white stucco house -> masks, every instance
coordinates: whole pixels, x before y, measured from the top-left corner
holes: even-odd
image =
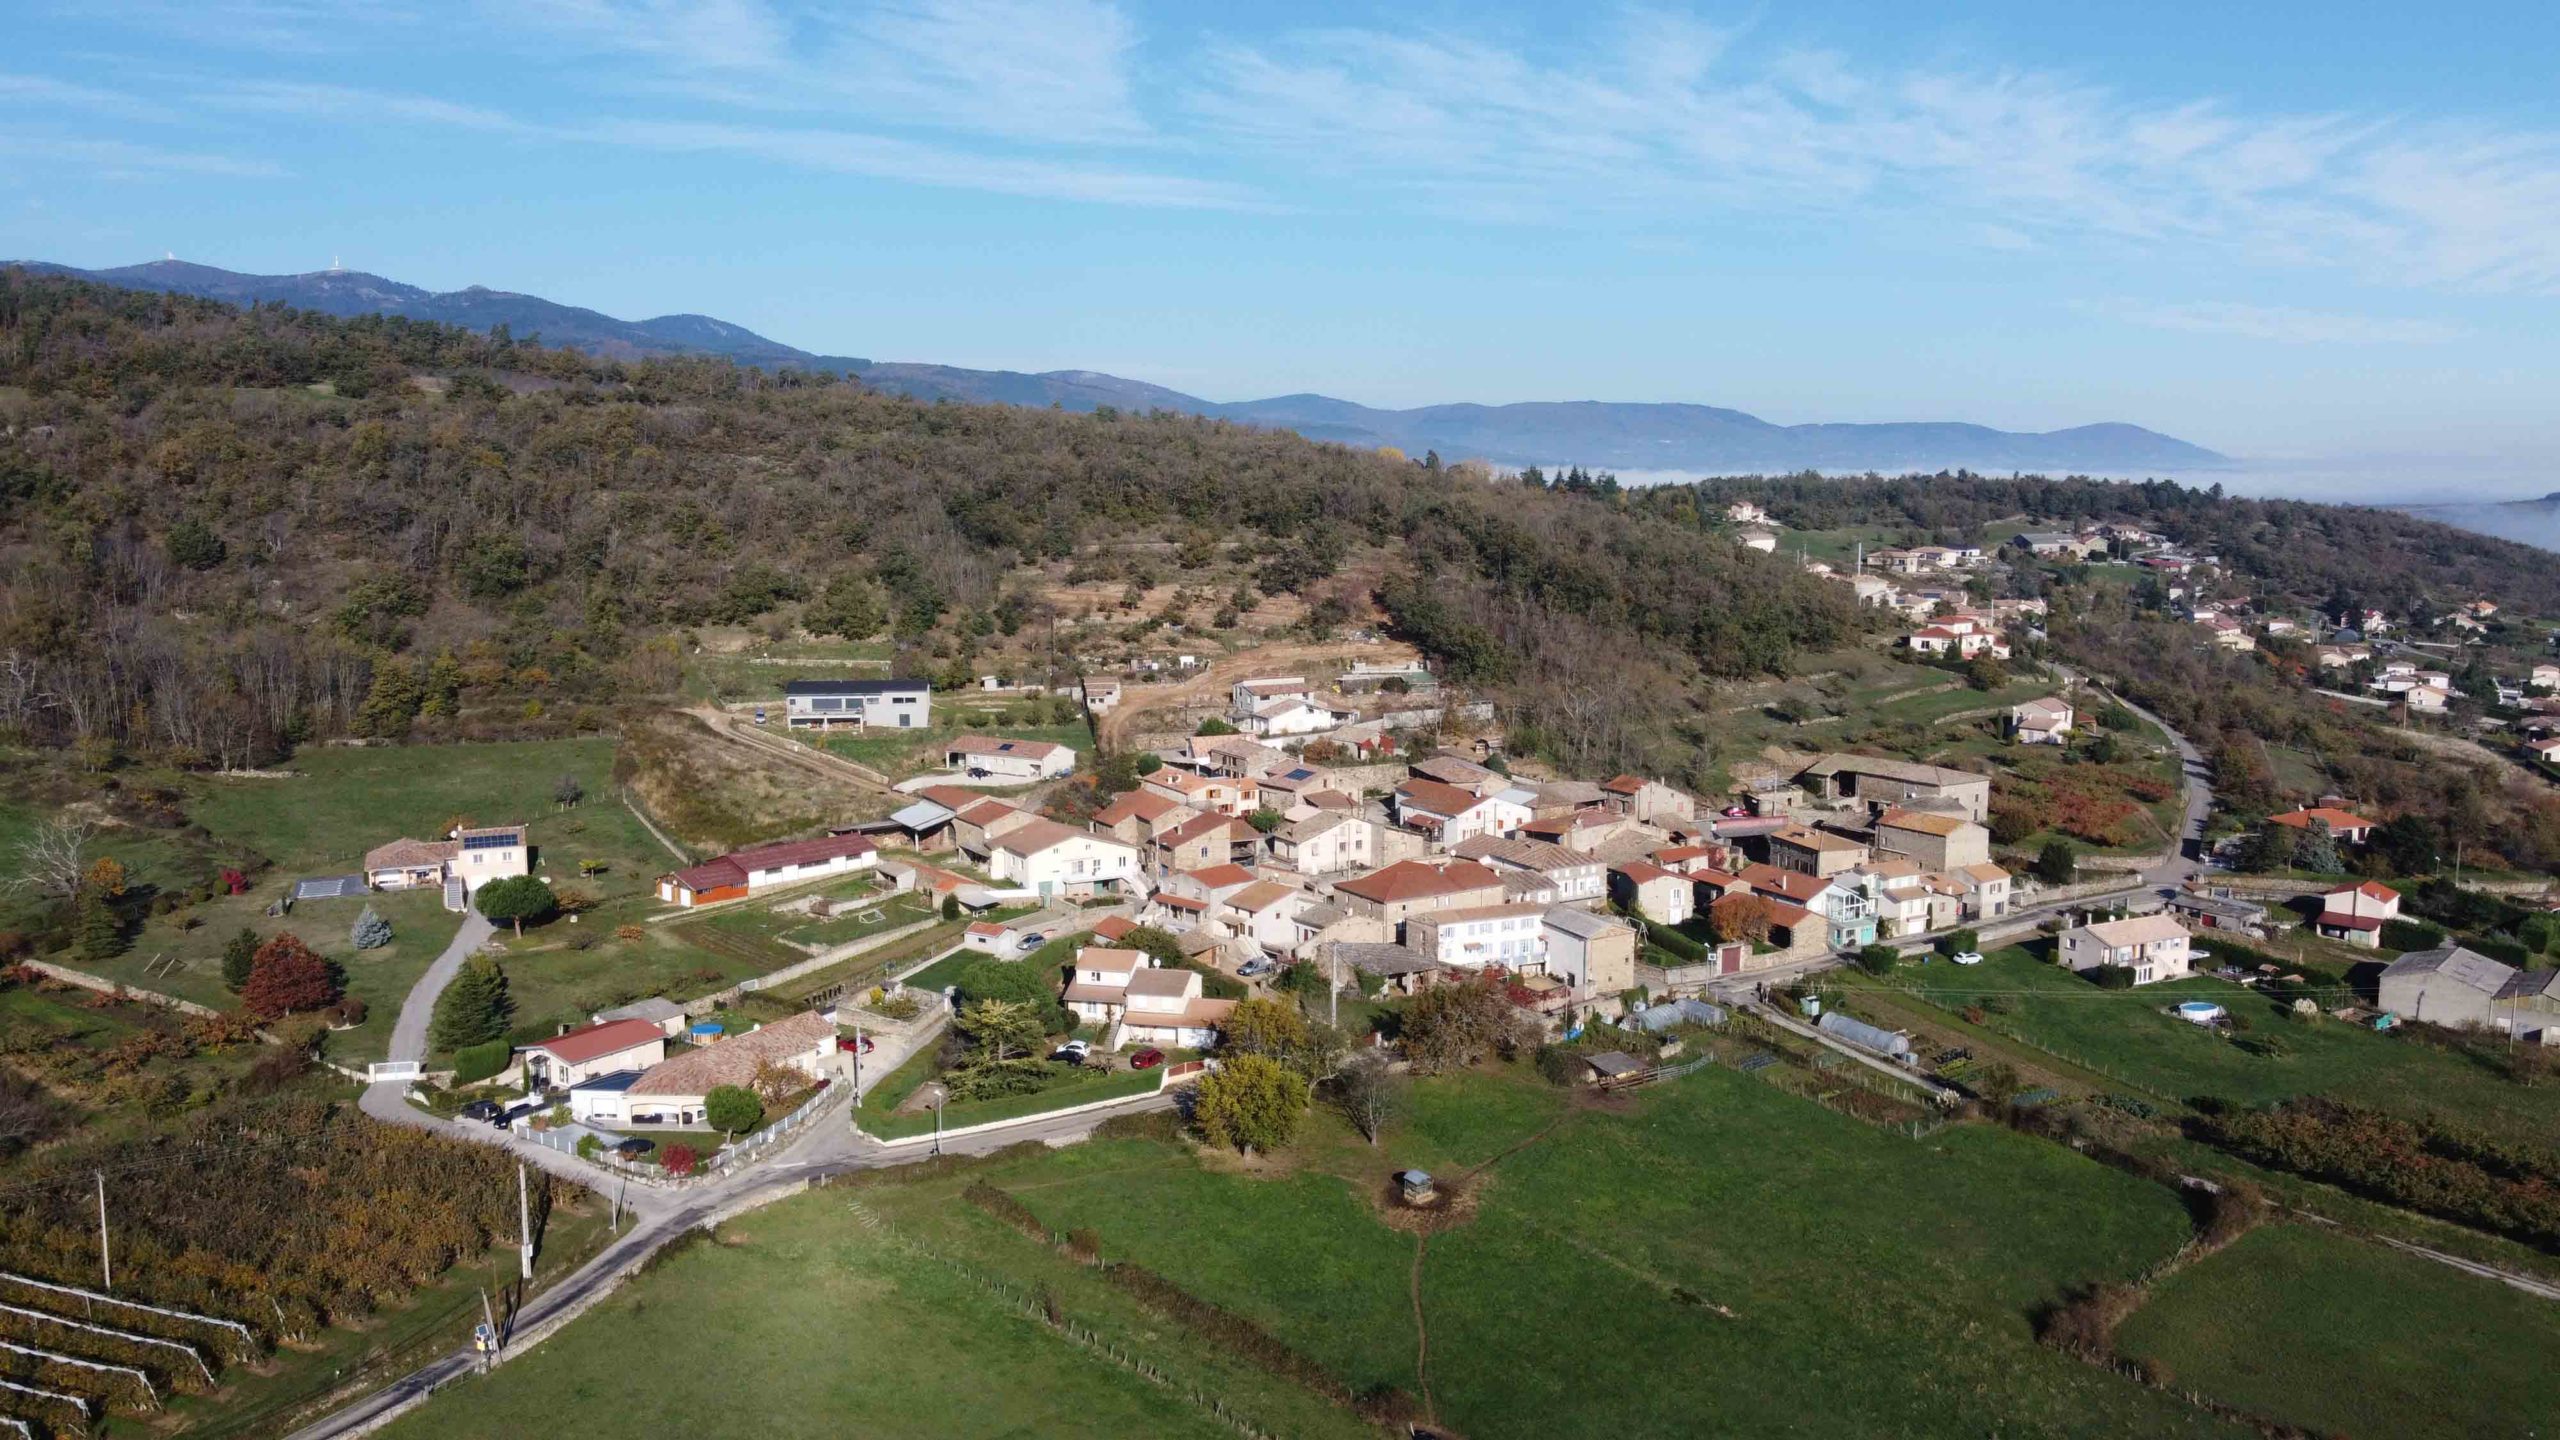
[[[2189,931],[2174,917],[2163,913],[2085,925],[2063,932],[2055,951],[2060,962],[2077,973],[2110,964],[2131,969],[2136,986],[2183,978],[2192,973]]]
[[[1142,873],[1140,850],[1105,834],[1076,830],[1043,818],[1033,818],[1012,828],[991,842],[987,865],[990,876],[999,883],[1037,892],[1043,897],[1081,896],[1118,891],[1137,882]]]

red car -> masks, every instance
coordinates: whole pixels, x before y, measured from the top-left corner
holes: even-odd
[[[1156,1067],[1164,1062],[1165,1057],[1161,1049],[1147,1048],[1135,1053],[1130,1060],[1131,1070],[1144,1070]]]
[[[857,1042],[854,1038],[839,1036],[837,1042],[837,1048],[840,1053],[856,1051]],[[874,1037],[864,1036],[859,1039],[859,1054],[869,1054],[877,1048]]]

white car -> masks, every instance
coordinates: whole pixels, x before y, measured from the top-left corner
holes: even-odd
[[[1090,1053],[1087,1042],[1080,1040],[1071,1040],[1049,1055],[1049,1060],[1077,1064],[1083,1064]]]
[[[1961,966],[1977,965],[1983,963],[1985,957],[1980,952],[1969,951],[1956,954],[1950,957],[1951,963]]]

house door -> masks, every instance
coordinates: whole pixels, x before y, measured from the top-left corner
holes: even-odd
[[[1721,957],[1720,964],[1720,974],[1733,975],[1742,972],[1744,953],[1738,949],[1727,949]]]

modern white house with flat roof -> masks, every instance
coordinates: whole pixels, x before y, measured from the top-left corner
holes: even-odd
[[[885,680],[796,680],[785,685],[785,719],[788,728],[812,728],[824,731],[839,728],[928,728],[931,723],[931,687],[923,680],[893,679]]]

